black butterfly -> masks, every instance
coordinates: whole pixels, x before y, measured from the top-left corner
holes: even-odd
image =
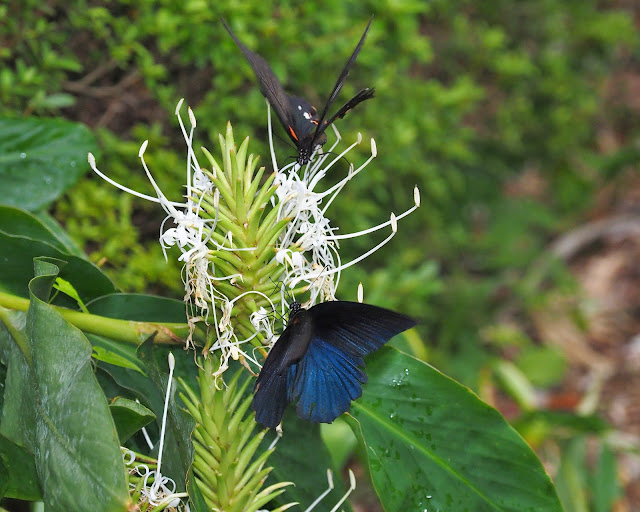
[[[287,327],[269,352],[255,385],[252,407],[256,413],[256,421],[265,427],[274,428],[281,422],[286,406],[297,399],[297,413],[300,418],[314,422],[330,423],[349,409],[351,402],[362,395],[361,385],[367,381],[367,376],[363,370],[364,364],[363,357],[382,347],[393,336],[416,325],[416,321],[405,315],[371,305],[342,301],[329,301],[304,310],[298,302],[291,303]]]
[[[365,88],[360,91],[326,121],[326,117],[329,109],[343,86],[344,82],[360,51],[373,18],[372,16],[357,46],[341,72],[320,116],[315,109],[305,98],[288,95],[267,63],[260,55],[251,51],[243,44],[239,40],[231,30],[223,18],[222,23],[243,53],[250,64],[258,81],[262,94],[266,97],[288,135],[298,149],[297,161],[301,166],[307,163],[316,147],[324,145],[327,139],[325,131],[334,121],[345,116],[347,112],[360,103],[374,97],[374,88]]]

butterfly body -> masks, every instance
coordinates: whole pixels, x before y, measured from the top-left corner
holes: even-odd
[[[330,423],[338,416],[348,410],[352,401],[362,395],[362,386],[367,380],[363,357],[379,348],[392,337],[416,324],[413,319],[405,315],[371,305],[342,301],[333,301],[319,304],[307,310],[300,307],[299,303],[292,303],[287,327],[270,351],[256,382],[252,406],[256,413],[256,422],[273,429],[280,423],[287,404],[297,401],[296,410],[299,417],[312,422]]]
[[[366,37],[372,18],[371,18],[359,42],[338,78],[321,114],[304,98],[288,95],[268,64],[261,56],[247,48],[235,35],[223,18],[222,23],[250,64],[259,84],[260,90],[274,110],[279,120],[289,137],[296,146],[298,151],[297,162],[302,165],[308,162],[316,148],[325,144],[327,139],[325,131],[334,121],[343,117],[358,104],[374,96],[374,88],[364,88],[340,108],[334,115],[327,119],[328,111],[342,88],[345,80],[359,53]]]

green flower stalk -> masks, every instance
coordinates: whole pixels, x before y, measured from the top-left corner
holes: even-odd
[[[246,372],[238,371],[222,389],[217,388],[216,370],[213,357],[206,359],[199,373],[199,394],[190,389],[184,381],[179,381],[185,392],[180,395],[196,424],[192,439],[195,450],[195,457],[192,469],[194,482],[210,510],[230,512],[254,512],[282,493],[291,482],[279,482],[263,488],[264,483],[272,468],[264,466],[274,447],[256,455],[267,430],[255,434],[254,413],[247,414],[251,401],[251,395],[245,393],[251,381],[246,376]],[[274,510],[281,512],[297,504],[292,502]]]

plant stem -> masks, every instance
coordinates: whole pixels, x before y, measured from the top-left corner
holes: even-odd
[[[158,344],[183,344],[189,333],[189,326],[185,323],[165,323],[132,321],[115,319],[71,310],[56,306],[51,306],[57,311],[70,323],[85,332],[107,337],[116,340],[139,345],[155,333],[154,342]],[[30,303],[28,299],[3,292],[0,292],[0,306],[10,309],[22,311],[27,311]]]

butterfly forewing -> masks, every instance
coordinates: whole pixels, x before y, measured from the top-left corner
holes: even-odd
[[[354,64],[367,36],[368,31],[373,19],[372,15],[357,45],[349,59],[345,65],[335,84],[333,89],[329,96],[324,108],[319,118],[319,124],[313,139],[332,123],[323,123],[326,117],[329,109],[333,103],[342,88],[351,68]]]
[[[416,321],[409,316],[379,307],[355,302],[339,301],[329,301],[314,306],[309,311],[313,319],[314,327],[314,336],[322,338],[340,350],[359,356],[364,356],[380,348],[392,337],[416,325]]]
[[[242,52],[249,63],[258,81],[261,92],[275,111],[280,122],[287,132],[288,135],[296,145],[299,138],[295,132],[295,126],[298,120],[291,105],[291,98],[286,92],[266,61],[258,54],[248,49],[237,37],[232,31],[224,19],[221,20],[225,28]],[[309,130],[315,129],[315,125],[310,125]]]

